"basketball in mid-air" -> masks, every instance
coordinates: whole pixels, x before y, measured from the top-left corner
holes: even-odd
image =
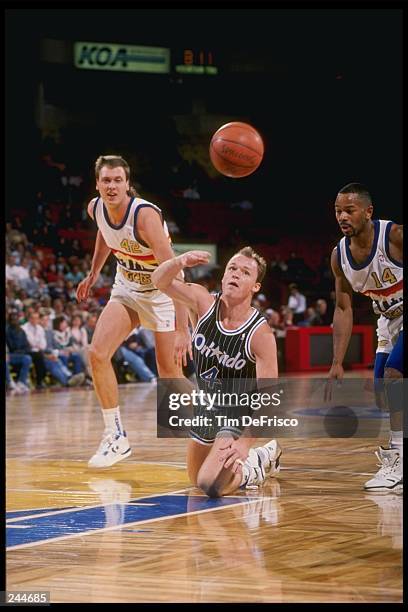
[[[222,126],[216,131],[212,137],[209,150],[211,161],[215,168],[222,174],[228,177],[235,178],[244,177],[253,173],[259,166],[262,160],[264,152],[264,147],[262,139],[256,129],[246,123],[240,122],[231,122]]]

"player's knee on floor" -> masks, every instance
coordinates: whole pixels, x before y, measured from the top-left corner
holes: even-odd
[[[223,494],[224,484],[219,481],[218,479],[214,479],[206,475],[202,475],[198,474],[197,481],[197,485],[208,497],[213,498],[220,498]]]

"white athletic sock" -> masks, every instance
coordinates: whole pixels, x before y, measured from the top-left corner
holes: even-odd
[[[401,431],[392,431],[391,429],[390,436],[389,447],[392,448],[398,449],[401,457],[403,456],[403,432]]]
[[[102,409],[103,416],[105,425],[105,433],[123,433],[123,428],[120,415],[120,409],[118,405],[116,408],[110,409]]]

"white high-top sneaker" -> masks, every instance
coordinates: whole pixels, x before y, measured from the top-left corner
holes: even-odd
[[[282,449],[277,441],[273,439],[261,447],[253,448],[250,449],[248,458],[252,464],[257,466],[261,462],[267,476],[272,477],[280,471],[280,458],[282,453]],[[266,453],[260,449],[266,449]],[[262,451],[258,453],[258,449]]]
[[[394,448],[387,449],[380,447],[376,455],[380,462],[379,465],[380,469],[374,477],[365,483],[364,488],[367,491],[382,492],[400,492],[403,488],[403,473],[402,458],[398,450]]]
[[[127,437],[126,432],[119,433],[108,432],[107,434],[104,432],[100,445],[96,452],[88,462],[88,466],[92,468],[102,468],[109,467],[131,455],[131,449]]]

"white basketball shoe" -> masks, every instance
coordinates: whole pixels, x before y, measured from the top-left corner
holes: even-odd
[[[402,458],[399,453],[398,449],[392,448],[386,449],[382,447],[379,447],[379,451],[375,453],[380,462],[378,465],[380,468],[374,477],[365,483],[364,488],[367,491],[382,492],[401,492],[403,488],[403,471]]]
[[[125,430],[121,433],[113,432],[104,432],[101,443],[96,452],[91,458],[88,463],[88,467],[95,468],[104,468],[109,467],[126,458],[130,457],[131,453],[131,450]]]
[[[263,446],[250,449],[248,457],[244,463],[244,476],[247,480],[242,484],[247,488],[257,488],[263,484],[267,476],[274,476],[280,471],[280,458],[282,451],[276,440],[271,440]]]
[[[282,454],[282,450],[277,440],[273,439],[261,447],[251,448],[249,452],[249,458],[252,464],[257,465],[261,463],[267,476],[272,477],[276,475],[280,470],[280,458]]]

